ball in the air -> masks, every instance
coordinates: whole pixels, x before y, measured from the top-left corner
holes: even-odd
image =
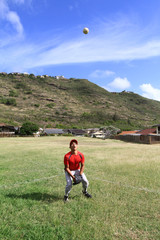
[[[89,32],[89,30],[86,26],[83,30],[84,35],[85,34],[88,34]]]

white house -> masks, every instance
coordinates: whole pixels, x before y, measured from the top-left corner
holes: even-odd
[[[62,79],[64,79],[64,76],[55,76],[55,77],[57,80]]]

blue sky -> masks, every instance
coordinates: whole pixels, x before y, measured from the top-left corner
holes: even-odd
[[[115,91],[120,92],[124,90],[128,91],[132,91],[146,97],[160,101],[160,0],[0,0],[0,72],[26,72],[38,75],[46,74],[51,76],[62,75],[68,78],[84,78],[110,91]],[[90,31],[86,36],[82,31],[84,27],[88,27]]]

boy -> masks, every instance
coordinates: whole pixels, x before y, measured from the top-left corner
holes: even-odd
[[[75,176],[73,175],[80,175],[82,178],[82,183],[83,191],[82,191],[85,197],[89,198],[93,197],[87,192],[87,190],[89,183],[83,171],[84,171],[84,167],[85,159],[83,154],[77,150],[78,146],[78,142],[76,139],[72,139],[70,142],[70,147],[71,151],[67,153],[64,157],[65,172],[66,182],[67,182],[65,190],[64,202],[68,201],[68,196],[71,190],[72,186],[72,179],[74,183],[75,181]]]

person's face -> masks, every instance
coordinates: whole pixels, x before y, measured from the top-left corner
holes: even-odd
[[[76,151],[78,146],[77,146],[76,142],[72,142],[71,147],[70,145],[71,151]]]

